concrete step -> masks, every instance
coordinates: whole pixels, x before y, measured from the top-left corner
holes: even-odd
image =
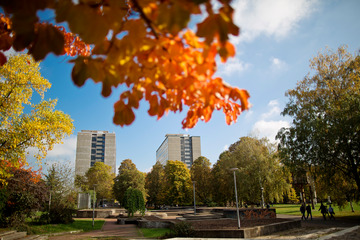
[[[24,238],[21,239],[23,240],[47,240],[48,238],[48,236],[46,235],[29,235]]]
[[[16,233],[16,231],[8,231],[0,233],[0,240],[3,240],[3,237],[9,235],[14,234],[12,233]]]
[[[12,240],[21,239],[27,236],[27,233],[26,232],[22,232],[12,231],[11,233],[7,234],[4,235],[0,237],[0,240]]]
[[[213,219],[218,219],[222,218],[222,216],[217,214],[195,214],[197,215],[191,214],[186,214],[181,218],[184,218],[188,220],[196,220]]]

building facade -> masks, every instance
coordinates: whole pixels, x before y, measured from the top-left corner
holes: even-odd
[[[91,167],[97,162],[102,162],[112,167],[113,172],[116,173],[116,142],[115,133],[110,133],[107,131],[99,131],[85,130],[81,130],[77,136],[76,158],[75,165],[75,175],[84,175],[88,170]]]
[[[157,150],[156,153],[156,160],[162,164],[165,165],[168,160],[177,160],[182,162],[186,164],[189,169],[192,165],[192,164],[197,158],[201,156],[201,151],[200,136],[191,136],[183,134],[166,134],[165,139]]]

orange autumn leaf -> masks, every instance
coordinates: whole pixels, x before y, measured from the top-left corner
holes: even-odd
[[[140,0],[118,1],[114,0],[98,1],[82,1],[76,2],[69,0],[58,1],[42,0],[43,4],[28,3],[33,6],[33,12],[17,8],[15,4],[6,5],[5,13],[12,16],[23,13],[23,19],[15,18],[15,29],[9,25],[11,33],[20,34],[15,43],[0,41],[0,46],[10,43],[17,46],[34,46],[30,53],[40,59],[50,52],[58,53],[61,42],[52,37],[56,35],[65,40],[61,51],[77,58],[71,61],[74,65],[71,77],[77,86],[83,86],[88,79],[102,83],[102,95],[106,97],[112,94],[112,89],[122,85],[126,88],[120,95],[120,100],[114,104],[114,123],[121,126],[132,124],[135,118],[134,109],[138,108],[141,100],[145,98],[149,105],[148,114],[159,119],[166,113],[182,111],[186,106],[187,112],[186,118],[182,122],[183,128],[193,128],[199,119],[206,122],[210,120],[214,110],[223,110],[227,125],[236,122],[238,116],[249,107],[249,93],[245,90],[229,86],[220,78],[214,76],[217,69],[216,60],[219,56],[224,63],[230,57],[235,56],[235,48],[229,41],[230,35],[239,35],[239,29],[233,22],[233,9],[228,1],[218,1],[216,8],[210,0],[161,1],[149,0]],[[45,9],[54,10],[57,23],[66,23],[72,32],[66,32],[64,28],[43,23],[37,18],[36,11]],[[188,28],[190,19],[194,19],[194,25],[198,27],[194,32]],[[193,18],[196,14],[207,14],[205,19]],[[45,24],[38,32],[34,30],[38,24]],[[47,43],[53,38],[53,44]],[[90,52],[90,43],[94,51]],[[60,37],[56,28],[62,33]],[[44,48],[39,47],[43,41]]]

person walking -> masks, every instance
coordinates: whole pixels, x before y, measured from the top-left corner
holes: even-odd
[[[311,207],[309,203],[306,208],[307,215],[306,219],[308,219],[309,215],[310,215],[312,221],[312,216]]]
[[[306,220],[305,213],[305,203],[302,203],[301,208],[300,206],[300,211],[302,215],[301,220],[304,220],[302,219]]]
[[[318,211],[321,211],[321,213],[323,216],[324,220],[326,220],[327,209],[325,205],[324,206],[321,200],[321,205]]]
[[[328,211],[330,216],[329,219],[334,219],[335,221],[335,216],[334,218],[335,213],[332,207],[331,206],[330,204],[329,207]]]

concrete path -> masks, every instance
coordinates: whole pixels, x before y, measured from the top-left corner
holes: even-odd
[[[308,219],[301,222],[302,227],[272,234],[273,235],[262,236],[254,239],[283,239],[281,240],[290,239],[308,239],[331,240],[360,240],[360,221],[355,219],[351,219],[341,220],[343,219],[328,220],[324,221],[322,217],[314,217],[313,220]],[[291,219],[295,219],[300,220],[301,218],[300,216],[286,215],[277,214],[277,218]]]
[[[360,226],[360,222],[355,220],[350,221],[330,220],[325,221],[320,217],[314,217],[313,220],[302,221],[302,227],[300,228],[277,233],[267,236],[262,236],[254,239],[308,239],[331,240],[360,240]],[[134,224],[119,225],[116,223],[117,219],[104,219],[105,223],[102,230],[98,230],[84,233],[72,234],[68,234],[57,236],[50,236],[49,240],[71,240],[112,237],[124,239],[144,239],[140,232]],[[278,214],[277,218],[294,219],[300,219],[300,216],[282,215]]]
[[[49,236],[49,240],[72,240],[83,239],[107,237],[119,237],[127,239],[132,238],[130,239],[142,238],[144,238],[143,237],[140,232],[137,228],[136,225],[132,224],[120,225],[116,223],[118,219],[104,219],[105,221],[102,230],[97,230],[83,233],[73,234],[68,234],[56,236]]]

